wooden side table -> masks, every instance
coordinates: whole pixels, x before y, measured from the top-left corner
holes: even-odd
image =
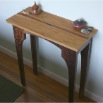
[[[36,38],[39,37],[49,41],[61,49],[61,53],[67,65],[69,73],[69,97],[69,102],[73,102],[74,100],[75,79],[75,78],[77,66],[77,56],[80,52],[81,54],[81,74],[80,87],[79,96],[81,97],[84,93],[85,84],[87,71],[87,62],[90,45],[91,40],[93,36],[96,32],[98,30],[94,29],[93,29],[91,33],[87,35],[82,34],[80,31],[76,31],[72,26],[72,21],[68,20],[52,14],[42,11],[42,13],[38,15],[28,14],[23,14],[20,12],[17,14],[7,19],[7,22],[13,25],[14,32],[14,36],[15,40],[17,53],[19,66],[20,71],[21,81],[22,85],[25,86],[25,77],[23,60],[22,51],[22,44],[26,37],[26,33],[30,34],[31,43],[31,47],[33,64],[33,70],[36,75],[37,73],[37,61],[36,42]],[[24,10],[28,12],[31,11],[31,7],[28,8]]]

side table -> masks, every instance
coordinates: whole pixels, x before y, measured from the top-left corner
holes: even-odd
[[[36,42],[36,38],[38,38],[39,37],[49,41],[61,49],[61,54],[67,65],[69,73],[69,92],[68,92],[69,94],[68,99],[69,97],[69,102],[73,102],[74,100],[74,99],[75,79],[77,66],[77,57],[80,52],[81,54],[81,75],[80,86],[79,95],[80,97],[83,96],[85,87],[85,84],[87,72],[87,67],[88,57],[91,40],[93,36],[96,32],[97,30],[93,28],[92,32],[89,33],[91,34],[85,35],[83,34],[79,31],[74,30],[74,29],[72,26],[72,21],[68,20],[52,14],[42,11],[41,14],[37,15],[29,14],[22,14],[22,12],[20,12],[13,16],[8,19],[7,18],[7,22],[13,25],[14,35],[17,53],[18,58],[18,62],[20,71],[21,82],[24,87],[25,85],[25,77],[23,59],[22,50],[22,46],[23,42],[26,38],[26,33],[30,34],[31,43],[31,47],[33,64],[33,71],[36,75],[37,73],[37,59]],[[26,11],[31,11],[31,7],[29,7],[24,10]]]

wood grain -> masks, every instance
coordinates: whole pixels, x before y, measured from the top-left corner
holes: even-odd
[[[28,16],[30,18],[35,19],[41,21],[45,23],[47,23],[54,26],[61,28],[65,30],[76,34],[82,37],[86,38],[90,38],[94,35],[93,34],[98,30],[94,29],[93,30],[89,35],[84,35],[81,33],[80,32],[80,31],[75,30],[72,25],[73,23],[73,21],[63,18],[53,14],[43,11],[42,10],[41,14],[37,15],[36,16],[31,14],[27,15],[24,16]],[[26,12],[31,12],[32,8],[31,10],[31,7],[27,7],[29,8],[25,9]]]
[[[11,22],[13,26],[14,25],[22,29],[23,29],[31,34],[41,37],[50,41],[52,41],[65,47],[72,49],[76,51],[78,51],[79,48],[86,43],[87,40],[83,38],[82,39],[79,37],[75,35],[72,35],[72,33],[69,33],[63,30],[53,27],[52,27],[41,22],[35,21],[37,20],[30,19],[27,17],[23,16],[19,14],[16,15],[12,17],[14,18],[9,19],[8,21],[10,24]]]
[[[85,36],[81,33],[77,31],[74,30],[72,26],[72,22],[69,20],[56,16],[46,12],[42,12],[42,13],[38,15],[31,15],[33,14],[26,15],[21,15],[20,13],[15,15],[8,19],[7,18],[7,22],[24,30],[33,35],[35,34],[36,36],[41,37],[50,41],[58,44],[65,47],[77,52],[81,51],[83,48],[83,47],[87,45],[89,39],[95,34],[96,30],[94,29],[93,28],[93,32],[90,33],[90,34],[86,36],[85,34]]]
[[[25,88],[25,90],[21,96],[17,98],[15,102],[13,103],[22,102],[67,102],[68,100],[68,87],[66,87],[63,85],[59,83],[40,73],[39,74],[38,76],[34,75],[31,68],[26,65],[24,65],[25,67],[26,84],[27,84]],[[1,52],[0,53],[0,75],[2,75],[7,78],[11,80],[15,83],[19,85],[21,85],[20,81],[18,65],[18,61],[5,54]],[[78,93],[75,92],[75,97],[74,101],[77,102],[88,102],[95,103],[94,101],[86,97],[84,97],[84,98],[80,100],[78,97]]]

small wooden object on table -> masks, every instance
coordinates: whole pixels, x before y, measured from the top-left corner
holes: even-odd
[[[22,49],[22,44],[23,42],[26,38],[26,33],[28,33],[30,34],[31,42],[31,47],[33,63],[33,70],[36,75],[37,73],[37,58],[36,43],[36,39],[39,37],[49,41],[61,49],[61,54],[67,65],[69,73],[69,92],[69,97],[68,97],[70,102],[73,102],[74,100],[74,99],[75,79],[77,66],[77,57],[80,52],[81,54],[81,74],[80,87],[79,96],[81,97],[84,93],[85,84],[87,72],[87,62],[91,40],[96,32],[98,30],[94,29],[87,35],[83,35],[80,31],[76,31],[73,27],[72,21],[65,19],[60,17],[43,11],[38,15],[34,15],[31,13],[32,9],[30,6],[29,8],[25,9],[25,12],[27,12],[27,14],[23,14],[22,11],[6,20],[8,21],[7,22],[13,25],[14,32],[14,36],[15,40],[17,53],[19,66],[20,71],[21,79],[22,84],[25,86],[25,77],[23,60]]]

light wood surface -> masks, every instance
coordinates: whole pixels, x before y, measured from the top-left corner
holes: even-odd
[[[53,14],[51,14],[47,12],[43,11],[41,14],[37,15],[36,16],[31,14],[27,15],[24,15],[29,17],[30,17],[30,18],[38,20],[51,25],[64,30],[72,33],[79,36],[86,38],[88,38],[88,39],[92,37],[93,35],[97,30],[96,29],[92,29],[94,30],[88,35],[84,35],[79,31],[75,30],[72,25],[73,23],[73,21],[63,18]],[[24,10],[27,12],[30,12],[31,11],[31,7],[28,8]]]
[[[41,37],[48,40],[53,42],[70,49],[77,52],[81,51],[87,44],[88,43],[90,38],[95,34],[96,30],[94,28],[93,30],[90,34],[86,35],[83,34],[78,31],[74,30],[74,28],[72,26],[72,21],[65,19],[49,13],[42,11],[41,14],[37,15],[31,15],[33,14],[25,15],[24,15],[20,13],[17,14],[8,19],[7,18],[7,22],[22,29],[23,29],[29,33],[33,35],[35,34],[36,36]],[[32,8],[28,8],[24,11],[30,11],[31,9]]]
[[[18,97],[14,103],[21,102],[54,102],[52,103],[57,102],[68,102],[68,87],[66,87],[63,85],[44,75],[40,73],[39,72],[38,76],[34,75],[32,71],[32,68],[31,68],[26,65],[25,66],[26,81],[27,87],[26,85],[25,90],[22,95]],[[15,83],[19,85],[21,85],[20,80],[19,73],[18,64],[17,60],[16,60],[5,54],[1,52],[0,53],[0,75],[1,75],[7,78]],[[95,103],[94,101],[86,97],[84,97],[84,98],[80,100],[78,97],[78,93],[75,92],[75,96],[74,101],[80,103],[80,102],[84,103],[85,101],[85,103],[89,102],[91,103]]]

